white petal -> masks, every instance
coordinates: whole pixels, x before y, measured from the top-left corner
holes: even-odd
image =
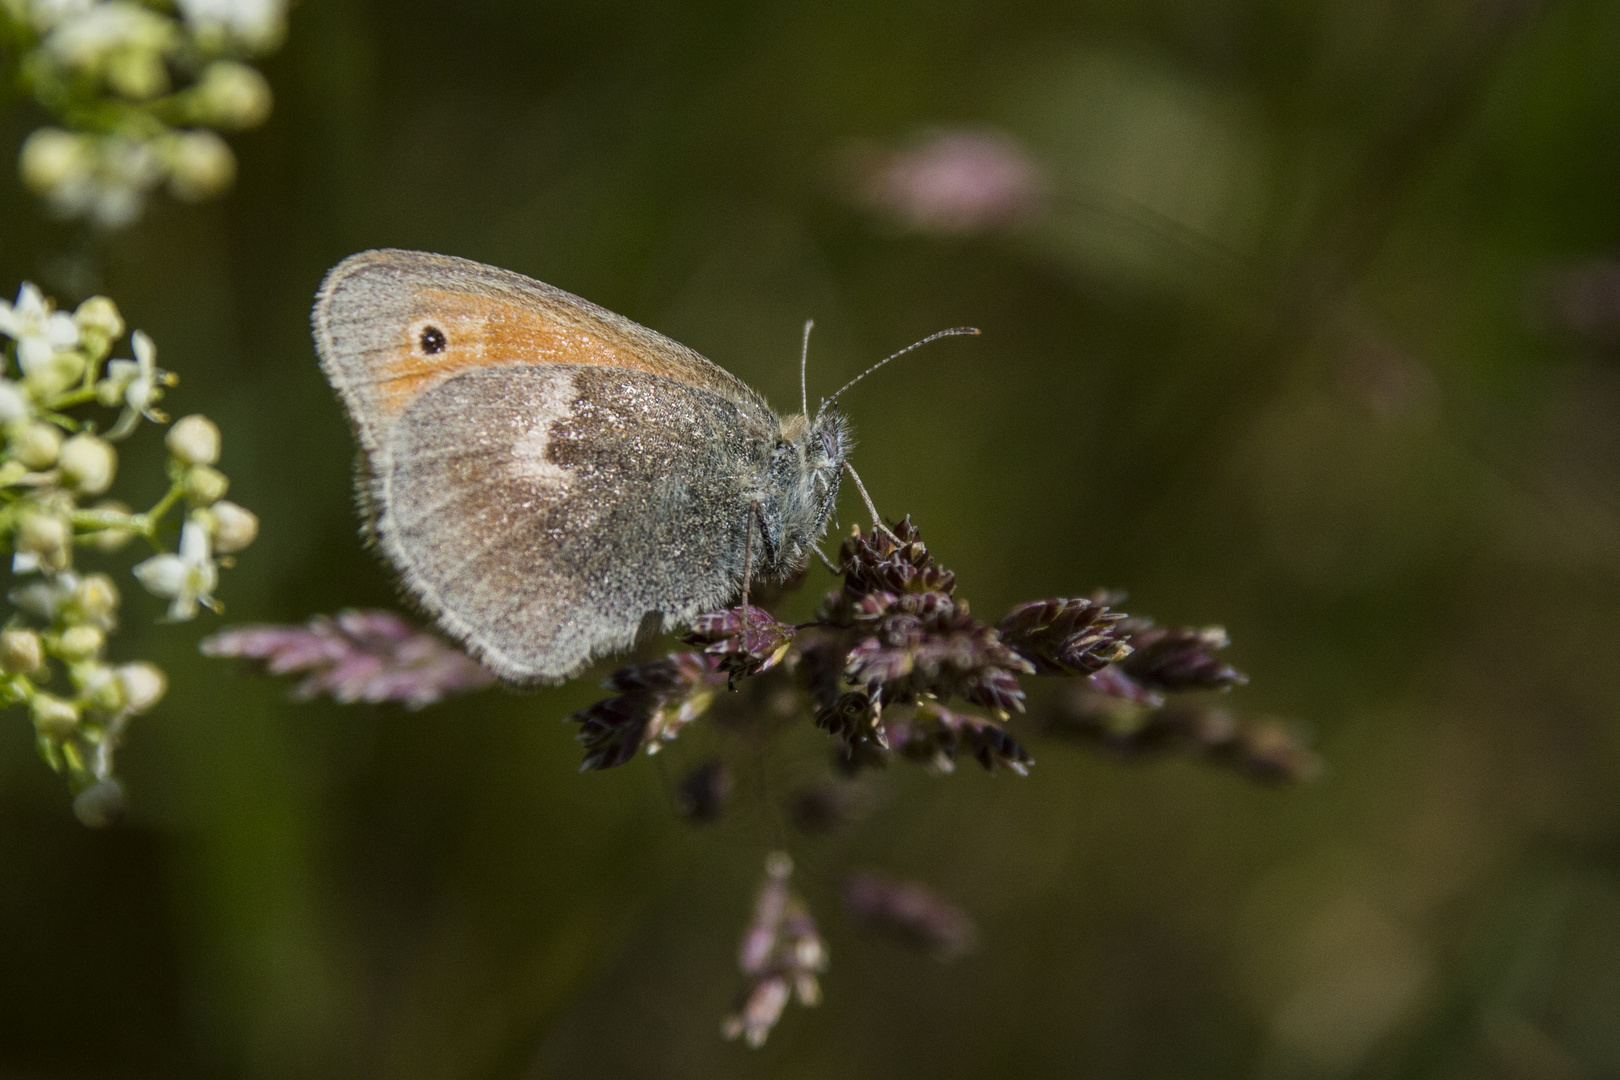
[[[36,335],[29,335],[18,339],[17,356],[20,367],[25,375],[32,375],[49,363],[55,351],[47,339]]]
[[[210,565],[211,544],[209,532],[206,527],[194,519],[189,519],[182,528],[179,545],[179,558],[192,566]]]
[[[141,377],[133,380],[129,385],[125,394],[126,403],[137,412],[144,412],[153,400],[154,385],[150,378]]]
[[[211,600],[211,594],[218,584],[218,566],[211,558],[195,566],[190,584],[191,590],[197,595],[207,600]]]
[[[31,282],[22,282],[13,309],[19,319],[31,321],[43,321],[47,314],[43,292]]]
[[[132,573],[148,591],[158,596],[177,597],[185,588],[189,567],[180,557],[170,554],[162,554],[146,560],[134,567]]]
[[[132,335],[132,346],[134,355],[140,371],[144,374],[150,375],[155,369],[156,350],[154,342],[144,331],[136,330]]]
[[[58,349],[70,348],[78,344],[80,337],[79,329],[72,316],[64,312],[55,312],[49,318],[44,336]]]

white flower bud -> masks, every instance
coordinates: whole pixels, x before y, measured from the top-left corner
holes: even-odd
[[[108,85],[122,96],[135,100],[146,100],[164,93],[169,87],[168,73],[162,58],[155,52],[139,49],[129,49],[117,52],[107,58],[105,72]]]
[[[107,529],[96,532],[91,538],[89,542],[96,550],[105,553],[114,553],[126,546],[133,537],[131,533],[115,529]]]
[[[48,398],[62,392],[77,383],[83,374],[86,364],[84,357],[76,351],[61,351],[53,353],[44,363],[25,368],[24,382],[36,398]]]
[[[77,727],[79,719],[77,708],[69,702],[48,693],[36,692],[31,699],[30,706],[33,722],[38,733],[45,736],[60,739],[71,735]]]
[[[68,439],[61,447],[59,463],[65,483],[85,494],[95,495],[105,492],[112,482],[116,469],[116,455],[112,445],[95,435],[79,434]]]
[[[89,828],[102,828],[112,825],[122,818],[125,805],[124,794],[120,784],[114,777],[99,780],[79,793],[73,800],[73,810],[80,823]]]
[[[220,432],[215,424],[199,413],[180,418],[173,424],[165,438],[166,445],[174,457],[187,464],[196,465],[212,465],[218,460],[220,452]]]
[[[219,51],[235,46],[253,52],[263,52],[279,45],[285,34],[287,0],[176,0],[176,4],[195,38],[205,49]]]
[[[119,593],[112,579],[105,574],[90,574],[77,582],[72,591],[70,600],[80,617],[87,623],[105,630],[112,629],[120,602]]]
[[[192,505],[202,507],[208,506],[224,496],[228,489],[229,483],[228,478],[217,469],[206,465],[195,465],[187,470],[183,479],[183,488],[185,496]]]
[[[120,666],[116,671],[116,677],[123,695],[125,707],[134,713],[142,713],[154,706],[163,696],[166,691],[167,682],[165,672],[150,663],[139,662]]]
[[[210,64],[203,72],[194,90],[194,115],[198,121],[226,130],[241,130],[257,126],[269,116],[272,100],[270,87],[266,79],[256,69],[238,62],[223,60]]]
[[[235,178],[236,166],[234,154],[224,139],[211,131],[198,130],[186,132],[174,139],[170,146],[169,160],[170,174],[169,187],[172,194],[181,201],[198,201],[214,196],[229,188]]]
[[[54,425],[42,422],[28,424],[15,432],[12,436],[9,449],[14,458],[30,469],[39,470],[48,468],[56,463],[62,446],[62,436],[60,430]]]
[[[65,65],[92,74],[104,71],[109,62],[127,53],[162,55],[171,51],[179,39],[178,28],[169,17],[125,0],[70,5],[79,9],[70,13],[59,12],[47,21],[55,25],[42,44],[52,58]],[[60,0],[35,0],[35,8],[68,7]]]
[[[73,317],[81,332],[88,335],[93,334],[109,342],[121,337],[125,329],[125,323],[114,302],[108,297],[97,295],[87,299],[78,306]]]
[[[208,511],[214,551],[219,554],[230,554],[240,551],[250,545],[256,537],[259,529],[259,520],[254,513],[230,501],[221,500],[212,504]]]
[[[62,583],[74,581],[74,576],[70,572],[50,581],[35,581],[27,585],[10,591],[6,596],[19,610],[41,621],[50,622],[55,620],[58,610],[65,597]]]
[[[14,573],[27,572],[38,569],[53,571],[65,569],[70,564],[70,551],[71,531],[67,522],[60,517],[38,512],[24,512],[19,521],[15,541]]]
[[[0,379],[0,425],[8,425],[27,418],[31,411],[31,406],[28,398],[17,383],[8,380]]]
[[[47,195],[86,180],[94,166],[94,152],[87,138],[62,129],[48,127],[35,130],[24,142],[20,159],[20,172],[24,184],[37,194]]]
[[[0,673],[7,675],[25,674],[39,668],[44,662],[44,653],[42,641],[37,633],[23,629],[0,631]]]
[[[80,687],[80,699],[86,707],[98,709],[110,713],[122,710],[124,706],[123,695],[112,667],[100,662],[80,663],[74,673],[75,682]]]
[[[99,653],[105,642],[104,634],[94,626],[86,625],[77,625],[65,629],[58,638],[57,651],[62,658],[70,662],[77,662],[92,659]]]
[[[103,137],[98,143],[98,162],[94,188],[82,211],[104,226],[114,228],[129,224],[141,214],[147,192],[161,181],[170,166],[164,153],[169,140],[143,135],[116,134]]]

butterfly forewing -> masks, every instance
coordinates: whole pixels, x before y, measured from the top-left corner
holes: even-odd
[[[313,312],[316,345],[326,375],[346,403],[364,449],[371,455],[386,452],[391,425],[421,393],[462,372],[489,367],[564,364],[612,367],[658,375],[678,383],[715,390],[768,423],[773,414],[752,389],[695,351],[568,292],[513,272],[454,257],[391,249],[364,252],[346,259],[326,275]]]

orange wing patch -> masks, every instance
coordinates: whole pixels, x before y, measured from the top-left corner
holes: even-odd
[[[557,364],[619,367],[718,392],[768,427],[774,418],[764,400],[740,381],[686,347],[571,294],[515,273],[461,259],[419,252],[380,250],[352,255],[328,273],[317,296],[313,317],[316,345],[326,375],[342,396],[366,453],[384,452],[394,423],[423,392],[459,374],[481,368],[516,365]]]
[[[656,357],[612,342],[579,326],[568,325],[533,307],[506,299],[451,290],[422,290],[418,295],[421,316],[402,328],[399,342],[379,366],[375,380],[380,408],[389,418],[397,418],[419,393],[453,376],[475,368],[533,364],[562,364],[619,367],[678,379],[681,373]]]

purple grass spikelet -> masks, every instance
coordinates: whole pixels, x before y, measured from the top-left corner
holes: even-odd
[[[327,694],[340,702],[393,702],[417,709],[451,696],[491,686],[496,680],[493,673],[441,638],[390,611],[349,609],[332,616],[316,616],[303,624],[250,624],[227,629],[205,639],[200,647],[204,655],[259,660],[268,674],[304,674],[293,695],[303,700]]]

